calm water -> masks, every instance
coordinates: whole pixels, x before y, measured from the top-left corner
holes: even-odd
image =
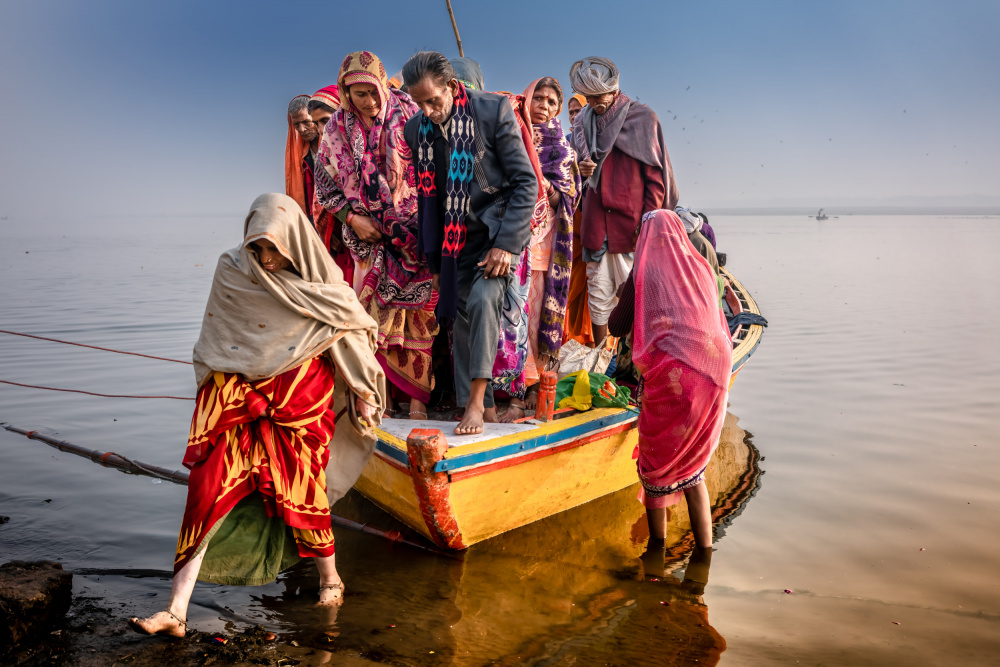
[[[821,222],[803,217],[713,217],[713,223],[731,269],[748,286],[772,325],[733,389],[724,446],[731,458],[718,463],[720,504],[743,482],[752,485],[725,514],[710,569],[679,548],[665,573],[640,562],[644,519],[632,489],[473,547],[461,559],[445,559],[352,533],[338,532],[338,562],[349,591],[338,618],[325,618],[311,607],[314,574],[308,564],[261,588],[198,587],[191,608],[192,625],[204,631],[260,622],[288,637],[314,643],[331,627],[339,634],[332,643],[407,664],[672,664],[993,665],[1000,654],[1000,437],[999,299],[993,285],[995,258],[1000,255],[1000,218],[855,215]],[[0,328],[176,358],[189,359],[218,252],[237,241],[243,221],[234,218],[86,221],[64,236],[44,226],[5,221],[0,256]],[[59,559],[70,569],[169,571],[186,489],[112,471],[0,430],[0,514],[12,517],[0,530],[0,558]],[[166,467],[178,467],[192,409],[188,401],[105,399],[0,385],[0,420]],[[194,396],[191,367],[0,335],[0,379],[108,393]],[[77,593],[112,596],[124,615],[160,609],[170,586],[166,577],[76,576]],[[393,521],[358,497],[348,497],[334,510],[389,529]],[[760,478],[746,460],[745,428],[762,457]]]

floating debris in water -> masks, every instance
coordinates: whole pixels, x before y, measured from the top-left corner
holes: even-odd
[[[790,589],[784,589],[784,593],[787,594],[791,594],[794,592]]]
[[[661,601],[660,604],[666,606],[670,606],[670,602],[665,601]]]
[[[216,637],[212,639],[212,643],[218,645],[224,645],[228,643],[228,639],[221,637]]]

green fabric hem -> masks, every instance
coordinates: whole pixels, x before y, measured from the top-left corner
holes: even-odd
[[[256,491],[242,500],[212,527],[195,553],[206,552],[197,580],[209,583],[239,586],[261,586],[275,581],[279,573],[293,566],[300,560],[297,545],[290,529],[280,518],[267,516],[262,496]]]

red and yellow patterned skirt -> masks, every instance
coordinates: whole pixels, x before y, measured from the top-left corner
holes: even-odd
[[[325,470],[329,457],[328,447],[334,432],[335,416],[333,412],[334,370],[327,360],[319,356],[273,378],[251,382],[236,374],[217,372],[200,388],[183,463],[190,471],[187,501],[176,553],[174,572],[178,572],[202,549],[207,548],[206,565],[214,551],[225,554],[227,539],[233,552],[239,532],[262,534],[261,521],[292,536],[298,557],[331,556],[334,552]],[[255,575],[242,578],[242,583],[256,583],[265,579],[254,566]],[[259,550],[275,549],[275,539],[262,543]],[[221,582],[227,580],[224,575],[198,578]],[[236,551],[245,552],[255,542],[244,542]],[[292,546],[291,539],[286,547],[279,543],[276,550],[288,552]],[[258,519],[246,519],[254,514],[251,505],[256,505]],[[223,531],[222,523],[234,524]]]

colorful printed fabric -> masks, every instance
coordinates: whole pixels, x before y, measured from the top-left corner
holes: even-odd
[[[493,370],[492,389],[505,392],[512,397],[524,398],[527,389],[526,364],[532,368],[534,363],[529,363],[529,327],[530,315],[528,305],[531,277],[531,247],[529,243],[520,256],[516,264],[512,261],[513,275],[505,294],[501,320],[501,336],[498,342],[498,351]],[[517,95],[507,92],[503,92],[510,102],[519,126],[523,142],[534,169],[539,186],[530,226],[533,232],[546,222],[548,215],[548,204],[542,184],[541,166],[535,149],[527,101],[524,95]]]
[[[657,210],[644,215],[632,273],[635,283],[635,316],[633,362],[642,375],[642,406],[639,419],[638,472],[642,487],[640,498],[648,508],[662,508],[679,501],[679,493],[698,484],[718,443],[725,415],[732,361],[732,345],[728,327],[718,303],[716,279],[707,261],[691,245],[681,220],[673,211]]]
[[[236,505],[255,492],[262,497],[267,517],[277,517],[292,531],[300,557],[329,557],[334,551],[325,470],[330,457],[328,446],[334,434],[335,415],[332,408],[335,372],[327,360],[319,356],[273,378],[249,382],[239,374],[216,372],[199,390],[183,464],[191,470],[186,507],[177,546],[174,570],[175,574],[203,549],[208,548],[203,569],[207,572],[219,571],[212,563],[213,555],[227,552],[220,536],[234,537],[240,526],[218,531]],[[262,560],[269,555],[263,551],[248,555]],[[263,567],[250,567],[251,572],[269,571]],[[255,530],[255,526],[245,526],[245,530]]]
[[[512,265],[513,274],[504,296],[501,318],[501,336],[498,342],[498,351],[493,370],[492,388],[507,393],[510,397],[524,398],[527,390],[525,367],[529,357],[528,314],[527,304],[530,285],[530,246],[528,246],[517,259],[516,264]]]
[[[555,212],[555,230],[549,237],[551,245],[551,253],[545,284],[544,296],[539,303],[532,303],[531,307],[540,309],[537,348],[539,354],[557,358],[562,344],[573,256],[573,216],[581,195],[581,179],[575,153],[563,135],[560,121],[556,117],[546,123],[533,125],[534,141],[544,177],[560,192],[560,199]]]
[[[464,85],[458,85],[459,93],[454,96],[449,137],[449,167],[446,182],[445,218],[442,248],[420,248],[424,253],[441,255],[440,297],[438,311],[439,317],[453,319],[457,314],[458,283],[457,262],[466,240],[465,219],[469,211],[469,187],[473,173],[476,133],[476,118]],[[433,155],[433,124],[427,116],[422,116],[418,132],[417,180],[418,185],[420,228],[425,231],[420,236],[429,239],[440,238],[437,232],[438,222],[437,196]]]
[[[339,211],[347,205],[357,214],[371,217],[382,237],[379,241],[372,243],[361,240],[348,225],[343,227],[342,236],[356,263],[373,262],[359,295],[366,308],[374,298],[381,308],[430,309],[434,307],[430,273],[419,257],[416,235],[417,192],[410,150],[403,137],[405,121],[418,110],[407,93],[389,88],[384,66],[373,53],[362,51],[348,55],[343,62],[338,79],[340,106],[328,122],[321,141],[317,157],[318,166],[330,177],[317,179],[316,186],[317,198],[326,210]],[[353,83],[370,83],[376,87],[382,104],[377,116],[369,121],[353,104],[347,88]]]
[[[440,329],[434,313],[425,310],[380,309],[374,308],[370,312],[379,325],[379,350],[376,356],[389,381],[407,395],[428,404],[434,385],[432,348],[434,340]]]

